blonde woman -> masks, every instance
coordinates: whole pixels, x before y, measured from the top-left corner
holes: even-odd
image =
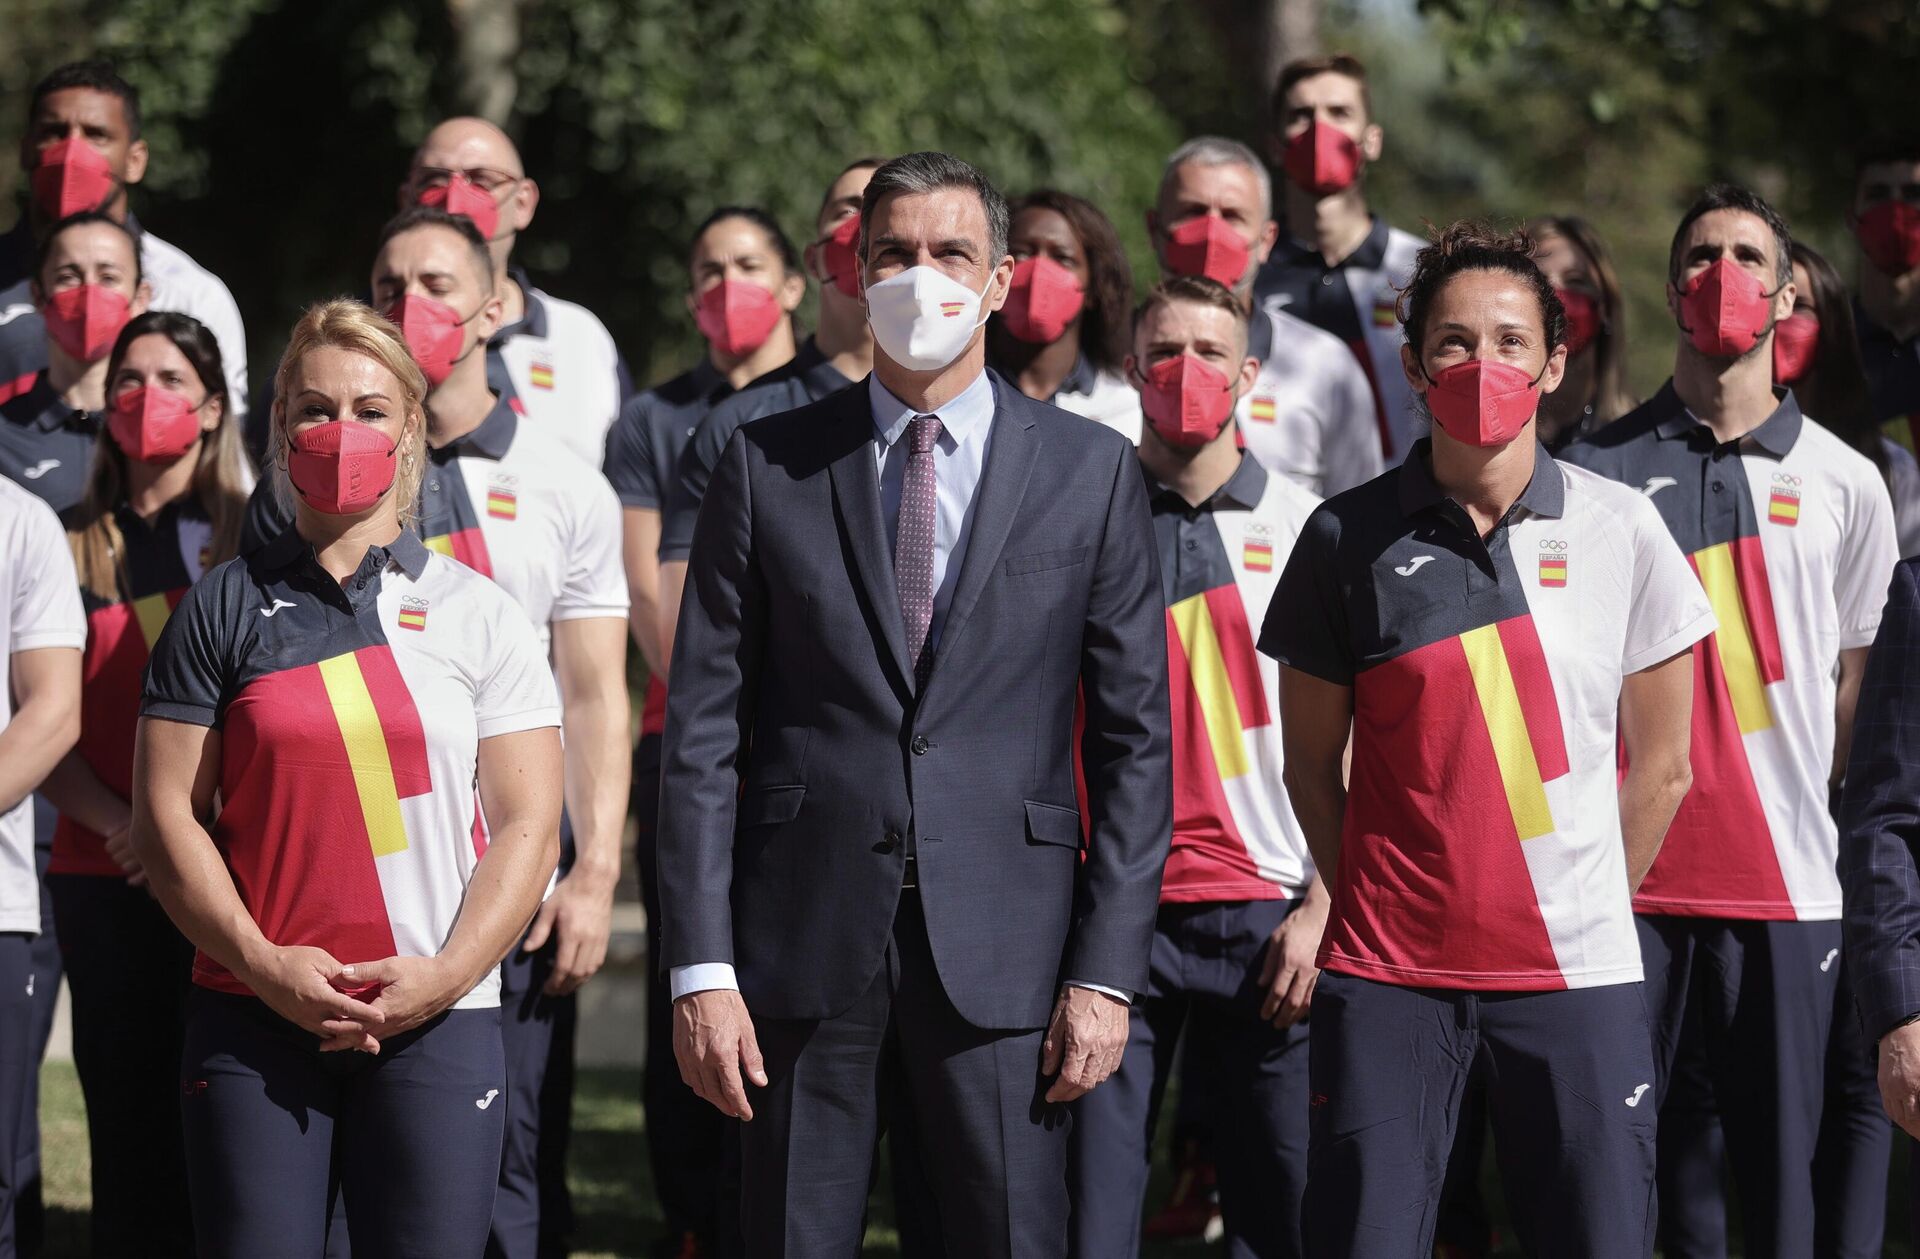
[[[222,359],[213,333],[188,315],[150,311],[129,321],[107,358],[105,426],[94,444],[83,500],[69,520],[69,537],[87,616],[81,740],[42,785],[59,814],[48,881],[73,1001],[74,1054],[90,1116],[93,1232],[98,1253],[191,1254],[192,1234],[180,1148],[177,1064],[192,951],[148,893],[130,842],[132,762],[142,674],[152,641],[187,590],[206,570],[232,557],[253,474],[230,416]]]
[[[496,966],[531,918],[556,861],[561,771],[556,689],[531,625],[496,585],[428,549],[406,528],[424,466],[424,379],[395,327],[359,303],[341,300],[313,306],[296,326],[277,373],[270,443],[277,487],[292,508],[296,526],[256,553],[215,568],[187,594],[155,647],[142,703],[134,767],[133,853],[174,924],[197,946],[182,1058],[183,1118],[189,1183],[202,1257],[322,1254],[335,1174],[351,1207],[351,1248],[364,1256],[479,1256],[487,1239],[505,1117]]]

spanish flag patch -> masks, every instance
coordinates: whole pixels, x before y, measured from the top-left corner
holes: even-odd
[[[1249,411],[1250,418],[1255,421],[1270,423],[1274,422],[1276,418],[1276,406],[1273,398],[1257,396],[1251,399]]]
[[[943,317],[950,318],[959,316],[965,309],[966,303],[959,301],[940,302],[940,309]]]
[[[1548,588],[1563,588],[1567,586],[1568,578],[1568,558],[1565,552],[1551,552],[1542,554],[1539,559],[1539,585]]]
[[[487,510],[490,517],[498,519],[512,520],[517,518],[517,497],[513,491],[497,488],[490,488],[487,497]]]
[[[1390,295],[1384,295],[1376,300],[1372,312],[1372,323],[1375,328],[1391,328],[1397,325],[1398,321],[1397,299]]]
[[[1273,543],[1248,539],[1243,544],[1243,565],[1246,570],[1253,572],[1272,572],[1274,553]]]
[[[1768,519],[1771,523],[1788,527],[1797,526],[1800,510],[1800,500],[1797,494],[1776,489],[1770,494]]]
[[[401,628],[419,631],[425,631],[428,606],[426,600],[410,597],[403,600],[398,616],[398,623]]]
[[[554,386],[554,372],[551,364],[540,362],[533,362],[529,368],[529,380],[532,387],[550,391]]]

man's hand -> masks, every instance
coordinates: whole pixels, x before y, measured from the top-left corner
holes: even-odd
[[[131,818],[127,824],[104,837],[106,853],[124,872],[129,885],[135,887],[145,886],[147,882],[145,871],[134,852],[131,835]]]
[[[1878,1081],[1884,1108],[1894,1123],[1915,1137],[1920,1137],[1920,1024],[1909,1024],[1894,1029],[1880,1040],[1878,1058]]]
[[[521,947],[530,954],[543,947],[551,935],[558,938],[552,971],[542,989],[549,997],[573,993],[602,967],[607,952],[614,887],[613,879],[593,877],[577,866],[562,879],[538,911]]]
[[[1315,963],[1330,904],[1323,889],[1317,896],[1312,893],[1272,931],[1262,964],[1260,984],[1265,991],[1259,1016],[1282,1030],[1306,1018],[1319,972]]]
[[[741,993],[728,989],[716,989],[687,994],[673,1003],[673,1051],[683,1079],[693,1091],[725,1114],[748,1122],[754,1117],[741,1072],[757,1087],[766,1087],[768,1080],[753,1026]]]
[[[1043,1043],[1042,1074],[1057,1077],[1045,1095],[1048,1102],[1067,1102],[1084,1095],[1107,1079],[1119,1065],[1128,1040],[1129,1005],[1113,997],[1087,988],[1063,985]]]

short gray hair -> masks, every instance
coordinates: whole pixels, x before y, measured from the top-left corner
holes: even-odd
[[[1010,232],[1010,213],[1007,201],[976,167],[956,157],[936,151],[921,151],[894,158],[877,168],[865,190],[860,211],[859,256],[864,264],[867,253],[870,218],[882,198],[894,194],[925,194],[944,189],[958,189],[975,193],[982,203],[988,227],[988,267],[994,267],[1007,255]]]
[[[1271,219],[1273,212],[1271,177],[1264,164],[1248,145],[1225,137],[1208,135],[1190,139],[1178,147],[1167,159],[1156,198],[1163,197],[1177,169],[1187,164],[1206,166],[1241,165],[1254,174],[1263,202],[1263,216]]]

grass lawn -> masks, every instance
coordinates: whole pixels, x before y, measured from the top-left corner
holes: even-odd
[[[660,1227],[646,1158],[638,1102],[640,1083],[637,1071],[581,1071],[576,1099],[572,1183],[578,1220],[575,1259],[642,1259]],[[50,1061],[42,1070],[42,1124],[48,1222],[47,1259],[82,1259],[87,1254],[88,1166],[85,1113],[72,1064]],[[1904,1259],[1910,1256],[1904,1188],[1907,1183],[1907,1141],[1896,1141],[1885,1257]],[[885,1180],[872,1211],[865,1252],[869,1256],[896,1256],[898,1247]],[[1145,1249],[1144,1259],[1190,1259],[1215,1253],[1215,1248],[1170,1245]],[[1156,1163],[1148,1200],[1157,1204],[1165,1194],[1166,1166]],[[1497,1204],[1500,1196],[1490,1173],[1488,1201]]]

